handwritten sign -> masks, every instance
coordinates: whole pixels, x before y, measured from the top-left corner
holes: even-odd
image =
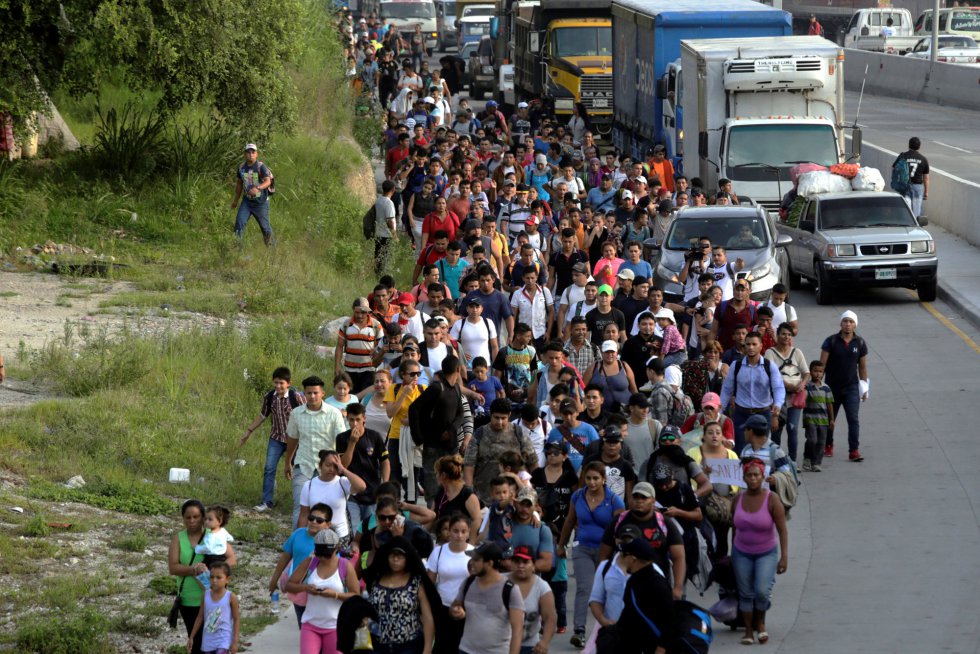
[[[743,473],[741,461],[733,459],[707,459],[703,462],[712,468],[709,477],[712,484],[733,485],[744,489],[746,485],[743,479]],[[768,464],[764,473],[764,477],[768,477],[770,473]],[[768,487],[764,481],[763,486]]]

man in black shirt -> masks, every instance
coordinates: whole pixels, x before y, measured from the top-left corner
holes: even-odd
[[[861,401],[868,397],[867,345],[863,338],[856,334],[858,319],[853,311],[847,310],[841,316],[839,332],[825,339],[821,347],[820,362],[825,365],[826,383],[831,389],[834,397],[833,407],[835,416],[839,416],[840,407],[843,405],[848,427],[848,439],[849,461],[860,462],[864,459],[859,450],[859,438],[860,434],[859,411]],[[825,451],[825,456],[833,456],[833,429],[828,429]]]
[[[647,360],[659,353],[660,346],[657,342],[662,343],[662,338],[655,335],[656,323],[652,314],[644,313],[638,321],[639,331],[636,335],[627,339],[622,349],[621,358],[633,371],[635,376],[640,374],[645,368]]]
[[[586,319],[591,341],[598,346],[605,340],[604,333],[606,325],[614,322],[620,329],[620,342],[624,341],[626,336],[624,314],[611,306],[613,290],[609,285],[604,284],[599,287],[596,308],[587,314]]]
[[[632,539],[622,544],[621,553],[630,575],[624,590],[624,609],[616,625],[620,643],[633,645],[629,651],[645,654],[664,654],[677,638],[677,620],[672,593],[663,567],[656,563],[656,553],[647,540],[641,537]]]
[[[366,485],[365,490],[352,496],[348,505],[351,515],[351,523],[356,525],[373,513],[375,508],[375,491],[381,483],[390,480],[390,463],[384,436],[375,431],[365,427],[366,413],[366,406],[357,402],[347,406],[347,419],[350,426],[349,430],[338,434],[336,441],[337,451],[341,453],[341,461],[345,467],[362,478]]]
[[[922,202],[928,199],[929,185],[929,162],[919,151],[922,143],[918,137],[911,137],[908,144],[909,150],[898,156],[907,162],[909,168],[910,184],[906,197],[914,216],[919,217],[922,212]]]

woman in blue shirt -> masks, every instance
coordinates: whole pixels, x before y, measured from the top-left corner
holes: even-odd
[[[275,569],[270,579],[268,587],[270,594],[284,589],[285,585],[296,564],[303,561],[314,552],[314,539],[316,534],[323,529],[331,526],[333,512],[329,504],[319,503],[310,508],[307,525],[294,531],[287,540],[282,547],[283,551],[279,558]],[[302,625],[302,616],[306,606],[306,593],[290,594],[289,598],[293,604],[299,626]]]
[[[606,467],[601,461],[595,461],[582,466],[582,487],[572,495],[569,513],[563,527],[557,548],[557,554],[562,557],[566,556],[566,549],[572,529],[575,529],[577,541],[571,554],[575,579],[580,581],[576,586],[574,614],[574,632],[571,643],[578,648],[584,647],[588,606],[591,588],[586,581],[594,578],[598,559],[598,552],[605,529],[625,507],[623,502],[606,484]]]

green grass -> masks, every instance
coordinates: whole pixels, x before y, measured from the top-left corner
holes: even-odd
[[[146,550],[150,543],[150,539],[146,533],[142,530],[138,530],[111,542],[112,546],[125,551],[137,553],[141,553]]]

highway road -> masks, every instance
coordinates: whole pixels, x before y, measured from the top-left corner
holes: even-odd
[[[928,159],[931,166],[972,182],[980,183],[980,112],[865,94],[857,121],[862,128],[865,141],[895,152],[905,152],[909,136],[918,136],[922,141],[921,151]],[[859,92],[846,92],[845,111],[848,124],[853,124],[858,108]],[[850,70],[848,75],[857,76],[864,73]]]

